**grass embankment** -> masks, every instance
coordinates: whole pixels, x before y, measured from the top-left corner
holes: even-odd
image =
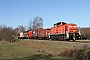
[[[60,41],[62,42],[58,41],[60,42],[56,41],[35,41],[37,40],[33,41],[33,40],[28,41],[22,40],[24,41],[20,41],[17,43],[16,44],[20,46],[24,46],[28,48],[32,49],[37,52],[39,52],[43,54],[53,55],[54,56],[59,57],[63,57],[70,58],[72,60],[77,60],[75,59],[80,60],[89,60],[90,58],[90,44],[77,43],[71,42],[66,42]]]
[[[90,44],[77,43],[71,42],[56,41],[41,41],[31,40],[27,41],[23,40],[15,43],[1,42],[0,43],[0,60],[90,60]],[[61,58],[62,57],[64,58]]]
[[[38,44],[35,43],[35,45],[33,41],[33,43],[30,41],[20,41],[17,43],[12,43],[4,42],[0,42],[0,60],[65,60],[67,59],[63,58],[56,57],[51,54],[44,54],[39,51],[40,50],[36,51],[35,49],[36,47],[36,49],[40,47],[36,45]],[[33,48],[30,48],[31,47]]]

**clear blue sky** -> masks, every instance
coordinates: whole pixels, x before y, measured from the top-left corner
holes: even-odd
[[[34,17],[38,16],[42,18],[44,22],[43,21],[44,25],[45,28],[52,27],[54,23],[58,22],[63,21],[67,23],[76,23],[78,26],[83,27],[89,27],[90,25],[90,0],[0,0],[0,24],[6,24],[8,26],[17,27],[18,25],[22,25],[27,26],[30,19],[32,20]]]

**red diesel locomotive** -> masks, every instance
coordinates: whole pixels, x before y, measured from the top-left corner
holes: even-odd
[[[64,22],[59,22],[55,24],[54,25],[54,26],[50,28],[45,29],[43,28],[39,28],[36,30],[32,30],[28,31],[27,36],[28,38],[39,39],[46,39],[59,40],[73,40],[80,39],[81,34],[80,33],[79,29],[78,29],[76,24],[68,24]],[[25,37],[23,36],[22,36],[20,37]]]
[[[78,29],[76,24],[68,24],[64,22],[59,22],[53,25],[55,26],[51,28],[50,39],[51,39],[55,40],[53,39],[60,40],[73,40],[80,39],[80,34],[81,36],[79,29]]]

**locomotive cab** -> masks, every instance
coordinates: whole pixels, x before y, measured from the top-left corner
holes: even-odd
[[[68,24],[66,27],[66,31],[67,31],[69,36],[68,37],[66,33],[66,35],[68,38],[69,39],[73,40],[72,39],[74,40],[79,39],[80,39],[80,33],[79,29],[78,29],[76,24]]]

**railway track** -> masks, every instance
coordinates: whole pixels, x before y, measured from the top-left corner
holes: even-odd
[[[67,42],[74,42],[85,43],[90,43],[90,40],[74,40],[76,41],[71,40],[70,41],[65,41]],[[50,40],[53,41],[58,41],[56,40]],[[62,41],[65,42],[63,39]],[[61,41],[60,41],[60,42],[61,42]]]
[[[90,40],[78,40],[72,41],[74,40],[67,41],[63,41],[51,40],[41,40],[31,39],[29,40],[40,41],[51,41],[62,42],[74,42],[78,43],[76,42],[83,43],[90,43]],[[26,39],[24,40],[28,40],[30,39]]]
[[[75,41],[69,41],[71,42],[75,42],[86,43],[90,43],[90,40],[77,40]]]

